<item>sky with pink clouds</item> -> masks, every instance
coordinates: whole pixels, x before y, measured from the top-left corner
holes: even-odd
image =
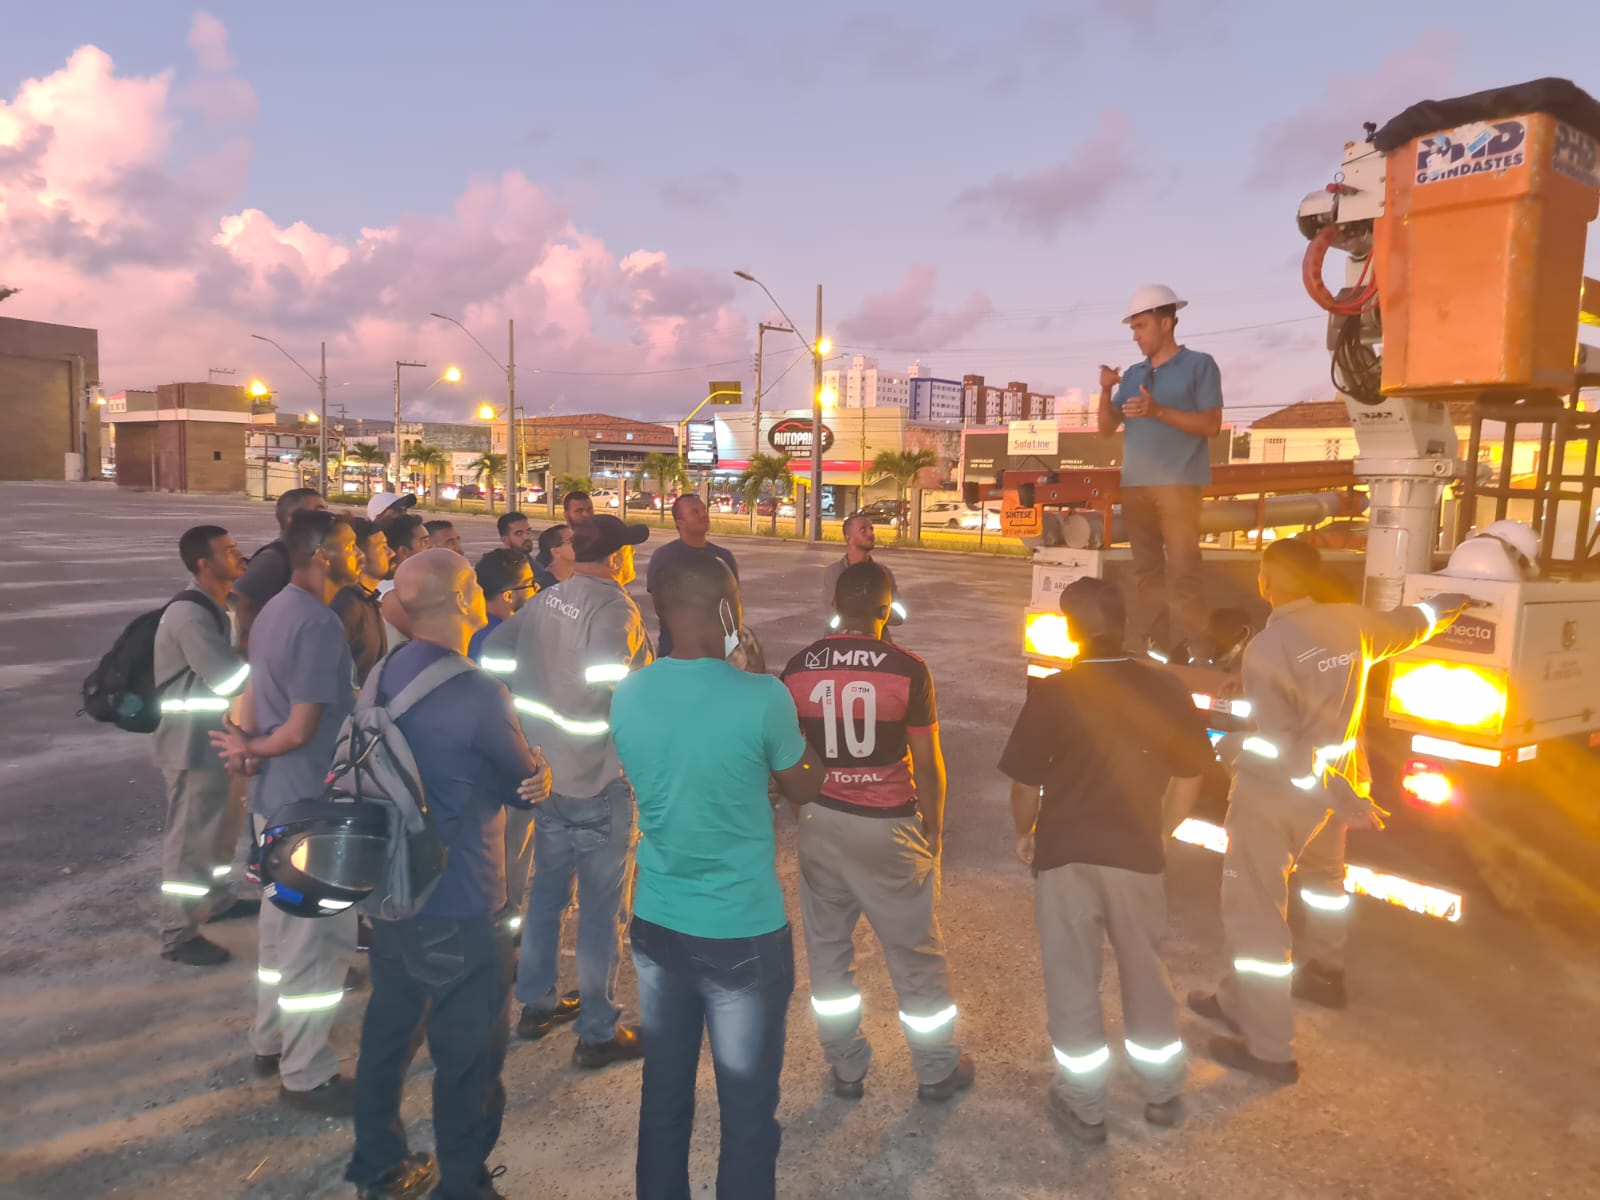
[[[314,370],[318,341],[328,341],[330,400],[366,416],[388,412],[394,359],[461,363],[467,381],[418,399],[414,415],[465,420],[479,400],[503,395],[503,378],[461,333],[427,315],[452,312],[503,358],[506,317],[517,319],[519,400],[532,412],[598,410],[674,419],[699,402],[707,379],[750,378],[756,322],[776,316],[760,292],[730,273],[754,271],[809,330],[817,282],[826,288],[826,327],[842,352],[870,354],[897,371],[917,358],[945,377],[971,372],[1056,393],[1091,387],[1097,363],[1135,357],[1118,317],[1135,286],[1163,279],[1191,299],[1181,334],[1220,360],[1231,419],[1242,424],[1286,403],[1329,395],[1321,320],[1299,285],[1298,201],[1332,177],[1343,142],[1415,101],[1559,74],[1599,92],[1600,9],[1576,4],[1348,0],[1333,8],[1265,0],[1160,0],[888,4],[563,6],[503,2],[186,5],[147,0],[34,6],[0,35],[0,283],[20,288],[0,314],[99,328],[102,384],[110,391],[204,377],[213,366],[270,379],[287,409],[310,409],[315,389],[251,332],[276,338]],[[804,369],[786,375],[769,407],[807,404]],[[769,381],[798,355],[768,337]]]

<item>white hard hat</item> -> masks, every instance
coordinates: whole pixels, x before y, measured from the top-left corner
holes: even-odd
[[[1509,520],[1499,520],[1464,541],[1452,552],[1448,565],[1440,575],[1507,581],[1517,581],[1537,576],[1538,538],[1528,526]]]
[[[1180,298],[1170,287],[1160,284],[1150,284],[1138,289],[1131,300],[1127,314],[1123,319],[1123,324],[1128,324],[1140,313],[1167,306],[1180,309],[1186,306],[1187,301]]]
[[[413,494],[398,495],[380,492],[373,495],[369,500],[366,511],[368,520],[377,520],[379,516],[392,509],[402,511],[412,508],[416,503],[416,498]]]

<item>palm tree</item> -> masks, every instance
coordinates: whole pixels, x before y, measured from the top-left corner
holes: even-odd
[[[433,480],[436,484],[438,474],[448,466],[448,460],[444,451],[437,447],[415,442],[407,451],[405,457],[407,463],[422,470],[425,495],[434,496],[430,489],[430,472]]]
[[[506,465],[506,458],[505,454],[485,453],[478,459],[468,464],[468,470],[479,482],[484,489],[489,512],[494,510],[494,482],[496,478],[502,476]]]
[[[939,459],[933,449],[925,448],[898,451],[888,450],[880,451],[872,461],[871,470],[880,477],[887,476],[893,478],[896,484],[900,519],[896,529],[896,541],[900,541],[909,522],[909,510],[906,504],[906,493],[923,470],[937,467]]]
[[[754,528],[756,503],[763,489],[770,489],[774,500],[771,527],[772,536],[776,536],[777,514],[777,498],[788,495],[792,482],[790,470],[790,457],[786,455],[767,455],[757,453],[751,461],[750,466],[735,480],[735,487],[740,491],[751,510],[751,521]]]
[[[296,458],[296,464],[303,477],[312,466],[320,462],[320,456],[319,447],[308,445],[302,447]],[[318,487],[318,491],[324,491],[326,481],[323,481],[323,485]]]
[[[387,457],[376,444],[356,442],[349,449],[349,456],[361,463],[369,496],[373,493],[372,472],[374,467],[385,462]]]
[[[645,456],[633,478],[634,485],[641,488],[646,479],[655,479],[658,484],[657,500],[660,507],[660,522],[664,525],[666,508],[665,497],[670,486],[685,487],[689,483],[682,459],[676,454],[654,452]]]
[[[555,482],[556,489],[563,495],[579,491],[587,493],[593,489],[592,480],[587,476],[572,474],[558,476]]]
[[[20,289],[13,288],[0,285],[0,301],[3,301],[16,294]]]

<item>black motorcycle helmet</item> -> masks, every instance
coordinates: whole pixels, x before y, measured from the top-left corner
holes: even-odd
[[[260,844],[261,875],[264,885],[263,897],[290,915],[312,918],[336,915],[369,895],[383,883],[391,842],[388,818],[382,806],[363,801],[318,799],[293,803],[263,831]]]

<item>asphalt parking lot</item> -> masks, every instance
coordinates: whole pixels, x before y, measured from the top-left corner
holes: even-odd
[[[1005,783],[993,766],[1022,696],[1017,613],[1028,597],[1024,562],[886,550],[913,616],[896,638],[926,658],[937,681],[950,784],[942,911],[960,1017],[957,1035],[978,1061],[977,1087],[947,1106],[919,1105],[881,956],[866,934],[859,940],[866,1027],[878,1053],[862,1102],[829,1094],[808,1005],[801,940],[784,1081],[780,1196],[952,1200],[974,1197],[1592,1197],[1600,1194],[1600,939],[1577,940],[1474,899],[1460,924],[1448,925],[1365,900],[1356,903],[1348,1011],[1298,1010],[1301,1084],[1279,1089],[1191,1058],[1189,1118],[1170,1132],[1147,1128],[1125,1071],[1114,1083],[1109,1147],[1087,1152],[1062,1141],[1041,1107],[1051,1072],[1028,874],[1013,861]],[[142,739],[76,717],[79,682],[128,619],[166,599],[184,583],[175,540],[189,524],[217,521],[251,550],[272,535],[269,509],[235,499],[120,494],[108,485],[0,484],[0,973],[0,1197],[300,1198],[343,1195],[349,1127],[279,1109],[275,1082],[252,1078],[245,1035],[253,1004],[253,924],[214,927],[236,958],[224,969],[202,973],[158,960],[156,848],[164,799]],[[586,1074],[569,1067],[570,1033],[512,1048],[505,1075],[510,1102],[498,1162],[506,1195],[611,1200],[631,1194],[638,1066]],[[838,549],[729,538],[742,566],[747,622],[760,633],[774,668],[818,632],[819,573]],[[1169,866],[1170,966],[1178,990],[1209,985],[1219,962],[1216,856],[1175,845]],[[712,1194],[718,1124],[709,1064],[703,1064],[692,1168],[699,1196]],[[430,1147],[426,1056],[414,1068],[406,1105],[416,1147]],[[352,1070],[362,993],[350,995],[334,1041]],[[495,543],[488,517],[461,520],[469,554]],[[785,823],[778,855],[796,923],[792,843]],[[1114,969],[1107,972],[1108,1032],[1121,1041]],[[1186,1017],[1191,1046],[1211,1031]]]

